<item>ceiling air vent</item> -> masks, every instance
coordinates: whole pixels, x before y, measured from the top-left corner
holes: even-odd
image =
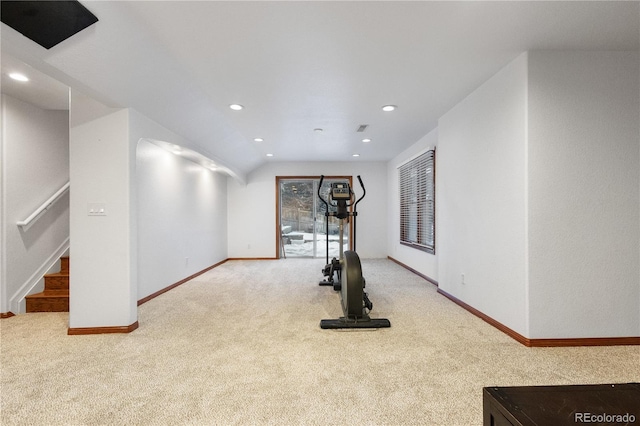
[[[364,132],[368,126],[367,124],[362,124],[362,126],[361,124],[357,130],[357,132]]]

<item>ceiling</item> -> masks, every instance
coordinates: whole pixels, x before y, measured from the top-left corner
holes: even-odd
[[[100,21],[47,51],[2,23],[2,92],[50,109],[68,108],[68,86],[112,107],[131,107],[182,136],[243,176],[268,161],[388,161],[435,128],[438,118],[522,52],[535,49],[638,50],[640,43],[640,10],[638,2],[545,2],[321,1],[82,1]],[[23,66],[33,77],[29,84],[13,82],[5,74]],[[242,112],[228,109],[233,102],[244,105]],[[397,111],[382,112],[382,105],[397,105]],[[368,125],[363,132],[356,131],[362,125]]]

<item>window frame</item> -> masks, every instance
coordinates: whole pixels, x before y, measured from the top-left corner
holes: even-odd
[[[399,203],[400,211],[399,223],[400,239],[400,244],[420,250],[435,255],[436,238],[435,231],[435,204],[436,200],[435,187],[435,148],[430,148],[402,164],[398,168]]]

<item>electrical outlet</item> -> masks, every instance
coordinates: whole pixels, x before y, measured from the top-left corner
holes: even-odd
[[[461,275],[461,284],[464,284],[462,285],[466,284],[465,278],[465,274],[463,272]]]

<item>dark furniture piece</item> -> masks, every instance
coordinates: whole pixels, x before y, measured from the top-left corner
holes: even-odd
[[[510,387],[483,387],[483,426],[553,426],[591,424],[640,425],[640,383],[620,384]]]

